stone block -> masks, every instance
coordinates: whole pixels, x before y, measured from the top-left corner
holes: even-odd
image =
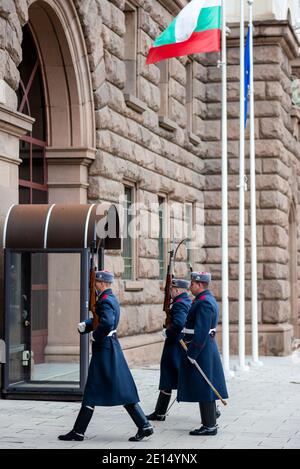
[[[271,224],[280,226],[284,228],[286,228],[288,224],[287,214],[277,209],[258,209],[257,212],[257,224]]]
[[[267,225],[263,227],[263,241],[265,246],[277,246],[288,249],[289,241],[289,239],[287,231],[283,228],[279,226],[269,225]]]
[[[288,280],[289,278],[289,267],[286,265],[274,263],[267,263],[263,265],[263,274],[265,279],[279,279]]]
[[[173,79],[184,87],[186,86],[186,67],[176,58],[171,58],[169,64],[169,74],[170,78],[169,82],[170,84]]]
[[[149,14],[149,13],[141,9],[140,12],[139,16],[139,20],[140,28],[148,34],[150,38],[151,38],[153,42],[160,33],[160,29],[158,25],[152,18]]]
[[[260,137],[270,139],[278,139],[282,141],[284,141],[285,135],[283,124],[281,120],[277,117],[278,118],[261,118],[260,121]]]
[[[169,99],[169,116],[171,120],[177,123],[180,127],[184,128],[186,127],[187,119],[186,107],[175,99],[171,97]]]
[[[111,54],[105,49],[104,54],[106,76],[108,80],[119,88],[123,89],[125,85],[126,76],[125,67],[125,63],[117,57]]]
[[[262,247],[258,247],[257,252],[257,256],[258,262],[277,262],[282,264],[287,263],[289,258],[288,251],[285,249],[278,247],[274,246],[270,247],[264,247],[266,246]],[[248,251],[249,251],[250,254],[250,248]]]
[[[285,280],[277,279],[270,279],[266,280],[259,281],[258,290],[258,294],[260,299],[276,300],[285,300],[289,298],[290,292],[290,287],[289,283]]]
[[[7,18],[9,17],[11,13],[15,11],[15,2],[12,0],[1,0],[0,5],[0,16],[4,17],[2,18]]]
[[[109,28],[107,26],[103,25],[102,30],[102,34],[103,44],[106,50],[113,55],[121,60],[125,59],[124,58],[124,41],[122,37],[115,33]]]
[[[103,23],[109,28],[113,30],[114,32],[120,36],[123,36],[125,33],[125,17],[123,12],[116,6],[111,2],[107,0],[101,0],[98,4],[99,6]]]
[[[140,99],[146,103],[149,107],[151,109],[157,113],[160,107],[160,92],[158,87],[154,85],[143,77],[141,75],[140,80]]]
[[[272,81],[265,83],[266,89],[266,94],[267,98],[272,99],[276,99],[280,100],[281,99],[283,94],[283,90],[282,86],[280,82]]]
[[[290,170],[288,166],[278,158],[268,158],[263,160],[262,165],[263,163],[263,173],[266,174],[271,174],[276,177],[276,182],[280,184],[280,185],[276,187],[280,187],[280,188],[284,187],[284,190],[282,192],[286,193],[285,186],[285,184],[288,184],[286,180],[288,179],[290,174]],[[278,176],[282,176],[279,180]]]
[[[159,70],[155,64],[146,65],[146,59],[147,58],[140,54],[138,56],[138,70],[140,71],[139,76],[143,77],[154,85],[158,86],[159,84],[160,78],[160,74]],[[138,77],[138,90],[139,88],[138,96],[140,96],[140,80]]]
[[[91,200],[104,200],[118,202],[119,200],[119,195],[123,193],[124,189],[124,185],[117,181],[109,180],[104,177],[98,176],[93,176],[89,178],[88,197]]]
[[[140,237],[138,245],[139,249],[139,256],[145,258],[158,258],[159,254],[158,249],[158,240],[156,239],[149,239],[141,237]]]
[[[169,81],[169,97],[171,97],[178,101],[180,103],[184,105],[185,105],[185,97],[186,93],[185,86],[181,85],[178,81],[172,78],[170,78]]]
[[[260,206],[262,209],[271,208],[276,208],[283,211],[284,212],[288,212],[290,204],[289,200],[285,195],[278,191],[273,190],[269,190],[267,191],[261,191],[260,194]],[[272,179],[274,178],[269,178]]]
[[[140,258],[139,263],[139,275],[138,273],[139,278],[143,279],[154,278],[158,278],[159,276],[159,266],[158,259],[157,259]]]
[[[207,102],[221,102],[221,95],[222,97],[221,89],[221,85],[218,83],[211,83],[209,82],[206,86],[202,84],[203,92],[205,88],[206,94],[206,98]],[[201,95],[198,95],[199,99],[203,99],[202,92]]]

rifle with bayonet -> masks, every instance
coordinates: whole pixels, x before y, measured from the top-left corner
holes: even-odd
[[[175,242],[173,239],[172,248],[169,252],[169,261],[167,270],[165,287],[164,292],[165,292],[164,299],[163,310],[166,314],[166,320],[164,326],[166,328],[170,325],[171,319],[170,311],[172,298],[171,297],[171,288],[172,280],[174,276],[174,268],[176,260],[176,257],[179,247],[187,240],[183,238],[177,246],[175,251]]]
[[[89,311],[93,314],[92,323],[93,330],[95,330],[97,327],[99,323],[99,319],[96,310],[97,296],[95,282],[97,268],[95,264],[94,259],[95,255],[99,255],[98,254],[99,249],[100,243],[99,241],[97,247],[95,242],[95,244],[91,250],[90,268],[89,283]]]

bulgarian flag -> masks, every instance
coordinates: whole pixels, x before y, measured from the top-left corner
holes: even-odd
[[[169,58],[197,53],[214,52],[220,51],[221,27],[221,0],[191,0],[183,9],[179,14],[155,41],[149,52],[146,64],[154,63]]]

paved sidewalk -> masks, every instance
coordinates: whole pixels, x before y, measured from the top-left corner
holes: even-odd
[[[0,448],[93,448],[97,449],[150,448],[161,449],[197,448],[300,448],[300,356],[296,354],[290,357],[262,357],[263,367],[239,374],[227,381],[230,396],[227,407],[220,405],[222,414],[219,420],[219,433],[212,437],[203,437],[189,436],[189,431],[200,426],[198,404],[175,402],[166,421],[155,423],[155,432],[153,436],[139,443],[127,442],[128,438],[136,433],[136,429],[123,407],[97,408],[86,434],[86,439],[82,442],[62,442],[56,439],[58,434],[71,430],[81,403],[0,400]],[[159,374],[158,366],[132,370],[138,387],[143,407],[146,413],[152,411],[157,397],[157,386]]]

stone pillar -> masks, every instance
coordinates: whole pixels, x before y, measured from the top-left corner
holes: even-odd
[[[13,111],[6,106],[0,105],[0,202],[0,246],[2,247],[3,228],[6,215],[11,205],[18,204],[18,191],[19,169],[18,167],[21,162],[19,158],[19,138],[31,130],[34,120],[26,115]],[[1,251],[0,258],[0,285],[3,285],[3,255]],[[1,287],[0,292],[0,318],[3,318],[3,290]],[[0,335],[2,331],[1,328],[1,320],[0,323]]]
[[[257,205],[258,309],[260,344],[260,352],[276,355],[288,354],[291,350],[293,333],[291,304],[290,271],[288,266],[291,260],[297,256],[297,246],[293,253],[289,252],[289,215],[292,205],[298,206],[299,165],[300,145],[294,134],[293,127],[294,112],[291,97],[291,86],[292,62],[298,55],[299,43],[289,23],[285,21],[255,22],[254,52],[256,165]],[[238,213],[239,131],[239,25],[231,25],[231,33],[228,42],[229,148],[229,253],[231,342],[232,352],[237,353],[238,291]],[[211,57],[208,66],[208,83],[207,87],[208,109],[207,126],[211,129],[215,128],[216,132],[208,141],[208,158],[206,164],[206,190],[205,194],[207,237],[207,260],[216,279],[215,288],[220,301],[221,287],[220,269],[221,255],[220,243],[221,203],[220,191],[221,181],[221,148],[219,140],[218,126],[221,116],[220,72]],[[251,307],[250,197],[249,190],[246,194],[246,319],[248,335],[250,339]],[[246,134],[246,174],[249,178],[249,123]],[[246,343],[246,352],[251,353],[251,340]],[[299,227],[299,216],[296,221]]]
[[[46,150],[46,156],[48,168],[48,179],[49,203],[58,203],[62,201],[65,203],[74,203],[87,204],[88,175],[88,170],[90,165],[94,159],[96,150],[91,148],[74,148],[70,147],[64,148],[58,148],[48,147]]]
[[[48,338],[45,350],[45,361],[49,363],[56,362],[79,362],[79,337],[76,327],[80,319],[80,282],[79,278],[80,268],[77,257],[66,254],[53,254],[48,257],[49,296],[48,301]],[[88,175],[89,167],[95,156],[95,150],[90,148],[63,148],[47,147],[46,152],[48,171],[48,195],[49,203],[76,203],[83,204],[87,203]],[[66,272],[73,276],[66,278]]]

